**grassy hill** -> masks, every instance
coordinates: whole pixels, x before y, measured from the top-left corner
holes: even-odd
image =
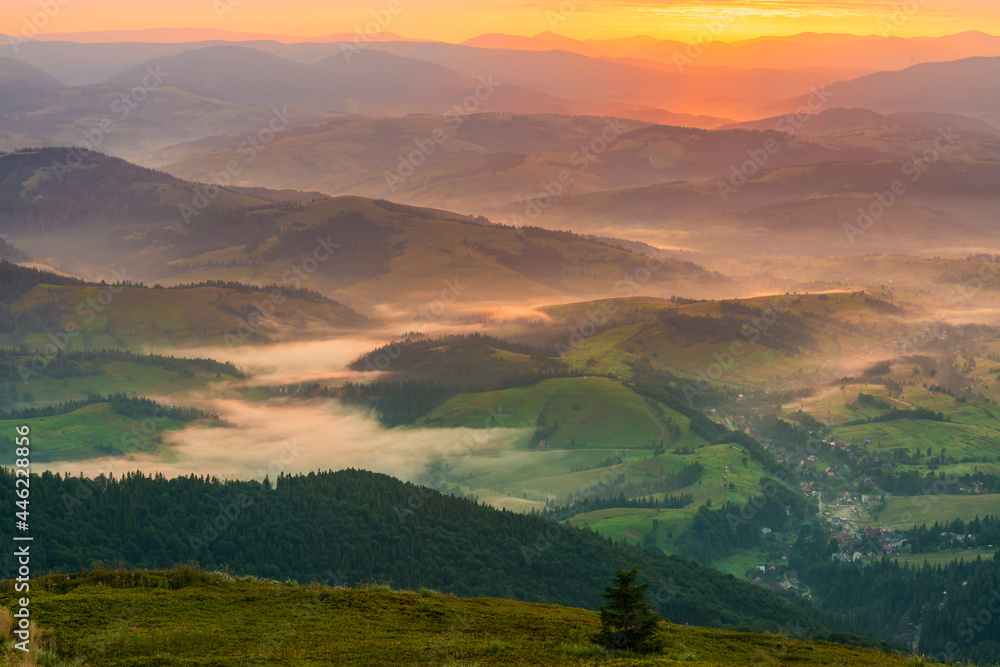
[[[163,434],[190,426],[191,419],[177,419],[166,405],[154,418],[134,417],[120,413],[111,403],[97,402],[63,414],[32,418],[0,419],[0,427],[11,429],[26,425],[36,432],[43,432],[46,436],[33,450],[34,460],[39,463],[58,461],[79,461],[125,454],[131,456],[140,452],[169,458],[169,450],[161,445]],[[14,446],[0,444],[0,452],[9,457],[14,455]],[[205,418],[205,426],[221,426],[218,422]]]
[[[634,271],[650,258],[616,247],[612,243],[561,232],[494,226],[477,219],[432,209],[403,207],[387,202],[351,197],[342,197],[290,207],[249,211],[238,219],[226,218],[191,226],[192,231],[163,228],[157,235],[172,247],[169,253],[148,253],[149,262],[170,260],[169,266],[159,269],[165,280],[180,282],[210,279],[235,280],[252,273],[257,283],[293,280],[288,271],[317,249],[317,238],[334,242],[333,261],[319,262],[313,273],[305,274],[302,284],[361,307],[380,305],[390,314],[401,308],[406,316],[442,297],[452,303],[448,317],[460,317],[474,307],[508,302],[510,293],[526,300],[554,299],[564,294],[580,294],[613,289],[625,272]],[[689,262],[664,257],[662,267],[652,277],[654,284],[684,285],[718,281],[722,278]],[[247,244],[244,230],[253,229],[254,242]]]
[[[14,410],[51,405],[86,398],[95,391],[133,395],[180,395],[195,387],[202,388],[213,383],[239,380],[244,377],[235,366],[206,359],[188,359],[129,353],[122,350],[110,350],[75,352],[65,351],[54,357],[37,359],[21,350],[0,349],[0,384],[0,402],[0,410]]]
[[[372,321],[347,306],[310,291],[286,285],[264,288],[229,282],[190,284],[172,288],[146,287],[133,281],[110,285],[92,283],[1,262],[0,274],[11,287],[0,299],[0,345],[26,346],[44,357],[52,357],[56,351],[55,341],[63,351],[112,348],[140,349],[203,346],[237,346],[245,343],[304,337],[337,329],[356,329],[371,326]]]
[[[93,231],[125,226],[131,234],[158,222],[162,224],[177,217],[176,203],[194,200],[196,186],[166,174],[97,153],[84,154],[56,148],[43,148],[0,155],[0,202],[0,222],[15,235],[34,236],[51,232],[78,232],[85,229]],[[266,201],[221,190],[211,203],[211,208],[220,210],[261,205]]]
[[[719,667],[736,664],[850,665],[860,667],[891,667],[920,664],[915,659],[821,641],[680,626],[684,619],[669,619],[670,629],[663,628],[667,648],[662,655],[646,657],[608,652],[588,642],[599,623],[596,611],[491,598],[461,599],[428,590],[394,590],[380,586],[347,588],[316,584],[302,586],[181,568],[173,570],[97,570],[41,577],[32,581],[32,615],[35,625],[34,639],[46,647],[47,659],[106,665],[231,665],[247,663],[267,665],[336,665],[437,664],[451,667],[602,664],[617,667],[687,664],[697,667]],[[9,621],[16,597],[11,580],[0,583],[0,618]],[[9,638],[3,647],[5,660],[15,659]]]
[[[984,397],[996,396],[995,331],[986,327],[949,328],[941,337],[974,352],[975,359],[955,359],[937,345],[926,345],[921,356],[908,358],[899,343],[922,329],[923,298],[883,289],[873,291],[800,294],[717,301],[631,297],[608,301],[570,303],[538,309],[550,319],[530,332],[513,336],[519,343],[451,337],[402,345],[382,382],[416,382],[415,386],[393,393],[392,410],[408,399],[414,409],[397,422],[419,427],[509,428],[505,443],[477,448],[467,456],[444,457],[435,472],[441,488],[515,511],[570,506],[590,498],[662,499],[691,494],[681,507],[631,506],[617,499],[610,507],[574,509],[571,521],[619,541],[678,552],[680,538],[704,504],[745,503],[759,491],[759,480],[774,472],[773,461],[741,443],[735,448],[719,437],[739,430],[773,446],[772,453],[804,445],[808,429],[833,427],[826,433],[882,461],[894,461],[884,479],[915,472],[924,475],[933,455],[949,461],[949,475],[996,472],[997,411]],[[822,481],[837,491],[866,492],[861,479],[882,466],[870,462],[848,482],[839,476]],[[791,440],[768,427],[764,417],[773,414],[805,427]],[[718,566],[742,575],[751,560],[766,561],[768,555],[738,553]],[[856,462],[822,444],[816,470]],[[569,348],[570,332],[580,332],[595,311],[607,315]],[[702,468],[691,480],[674,484],[669,477],[696,463]],[[383,352],[378,349],[354,365],[364,371]],[[922,463],[895,456],[919,446]],[[989,502],[969,498],[982,515],[996,510]],[[533,367],[549,375],[516,377],[517,370]],[[881,419],[893,407],[904,412],[891,419]],[[774,535],[774,546],[795,537]],[[926,383],[942,383],[951,389],[929,389]],[[858,403],[861,395],[872,396],[871,403]],[[801,480],[818,484],[812,472]],[[880,359],[895,359],[883,368]]]
[[[363,307],[380,305],[390,314],[405,317],[419,304],[430,304],[452,285],[451,292],[441,299],[460,302],[448,317],[467,316],[473,299],[477,305],[508,302],[510,293],[528,300],[555,300],[566,294],[582,295],[608,292],[651,260],[610,240],[544,230],[493,225],[483,218],[356,197],[281,204],[283,193],[244,188],[222,189],[211,198],[205,197],[206,187],[95,154],[83,165],[67,172],[61,185],[53,162],[66,152],[48,149],[0,156],[0,192],[8,192],[7,207],[0,206],[0,220],[11,220],[19,248],[81,275],[126,270],[141,280],[171,284],[217,280],[311,287]],[[665,257],[650,279],[651,284],[682,286],[720,281],[722,277],[686,261]]]

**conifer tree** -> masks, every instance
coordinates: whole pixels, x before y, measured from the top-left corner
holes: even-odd
[[[649,584],[638,584],[634,583],[640,569],[636,566],[627,571],[616,570],[612,586],[607,586],[602,596],[609,602],[600,608],[600,630],[593,636],[592,641],[609,649],[634,651],[640,653],[657,653],[662,651],[664,643],[659,628],[660,617],[653,609],[651,604],[645,600],[645,594]]]

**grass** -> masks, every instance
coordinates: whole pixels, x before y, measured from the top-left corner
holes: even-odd
[[[31,392],[32,402],[18,400],[5,409],[44,406],[67,401],[84,399],[92,392],[107,394],[121,392],[131,395],[146,396],[182,395],[192,389],[202,389],[211,384],[226,381],[236,381],[236,377],[223,374],[217,377],[215,372],[206,371],[182,359],[176,359],[175,363],[184,365],[189,373],[165,369],[156,365],[126,361],[114,361],[100,365],[104,373],[99,376],[71,377],[63,379],[32,377],[25,383],[14,384],[18,392]],[[30,363],[30,358],[24,356],[15,363]]]
[[[226,345],[223,335],[241,327],[237,316],[221,308],[220,303],[234,309],[249,308],[248,313],[264,304],[274,308],[273,326],[256,328],[262,336],[295,338],[313,330],[328,331],[330,327],[343,326],[344,317],[349,314],[345,307],[326,301],[320,302],[286,298],[277,304],[270,303],[270,294],[263,292],[246,292],[214,287],[182,289],[156,289],[125,287],[103,306],[97,300],[101,288],[97,286],[79,286],[73,287],[38,285],[11,307],[16,311],[55,302],[61,304],[66,313],[61,322],[63,328],[70,325],[78,327],[79,333],[69,340],[68,350],[126,347],[138,352],[146,348],[162,349],[167,347]],[[11,334],[0,334],[0,345],[19,346],[23,344],[42,349],[52,344],[44,333],[33,333],[20,339]]]
[[[668,646],[663,656],[649,657],[611,653],[588,642],[598,625],[598,613],[579,609],[498,599],[460,599],[438,593],[302,586],[182,568],[165,571],[120,572],[105,570],[45,576],[32,581],[31,613],[62,660],[111,667],[122,665],[352,665],[420,664],[500,666],[601,664],[616,667],[688,663],[695,667],[759,664],[836,665],[903,667],[905,658],[830,643],[801,641],[777,635],[760,635],[692,627],[664,629]],[[16,597],[11,580],[0,584],[0,605],[12,609]],[[4,648],[8,661],[12,653],[9,639]]]
[[[503,425],[512,428],[534,428],[542,417],[546,428],[558,426],[545,440],[548,448],[567,449],[573,443],[581,449],[649,448],[659,442],[664,429],[658,416],[642,397],[610,379],[592,376],[585,378],[566,378],[546,380],[535,385],[499,391],[457,395],[436,408],[417,423],[421,426],[448,427],[453,426],[480,427],[489,408],[497,408],[510,417]],[[684,427],[688,420],[670,411],[669,416]]]
[[[961,559],[967,562],[974,561],[977,557],[986,560],[994,559],[996,549],[969,549],[965,550],[947,551],[918,554],[905,554],[894,556],[893,560],[921,567],[926,563],[932,566],[947,564]]]
[[[632,468],[652,472],[660,469],[677,470],[698,461],[705,469],[697,483],[659,496],[691,493],[695,500],[687,506],[679,509],[648,509],[618,508],[599,510],[578,515],[571,519],[572,525],[587,526],[602,535],[618,541],[641,542],[647,534],[654,536],[660,548],[669,553],[675,552],[674,541],[689,525],[693,516],[707,500],[711,500],[714,507],[719,507],[724,500],[743,504],[759,491],[758,480],[767,475],[755,460],[749,459],[745,468],[742,462],[743,452],[728,445],[701,448],[690,455],[669,454],[635,463]],[[726,465],[729,467],[729,481],[734,487],[726,489],[724,498],[722,481]]]
[[[139,449],[148,453],[155,453],[163,448],[157,440],[164,432],[184,428],[187,423],[172,418],[156,418],[133,419],[115,412],[109,403],[95,403],[63,415],[30,419],[0,420],[0,428],[11,433],[16,426],[28,424],[33,435],[32,457],[35,462],[74,461],[114,455],[114,450],[130,454]],[[13,441],[0,444],[0,454],[10,457],[13,453]]]
[[[976,516],[1000,515],[1000,494],[962,495],[931,494],[921,496],[889,498],[878,516],[880,524],[888,527],[901,528],[908,528],[926,523],[930,525],[936,522],[944,522],[956,519],[970,520]]]

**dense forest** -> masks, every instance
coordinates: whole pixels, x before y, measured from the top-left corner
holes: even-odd
[[[63,276],[47,271],[31,268],[23,267],[3,259],[0,263],[0,283],[5,287],[0,294],[0,303],[13,303],[37,285],[41,284],[71,286],[83,286],[87,284],[85,281],[75,278]]]
[[[159,185],[177,186],[182,182],[165,173],[137,166],[120,159],[93,153],[87,155],[61,147],[20,151],[0,157],[0,227],[11,229],[30,228],[34,233],[59,231],[67,226],[67,219],[72,219],[74,228],[101,226],[105,229],[126,223],[131,225],[168,220],[177,216],[177,208],[160,203],[157,189],[130,187],[137,182]],[[23,197],[25,182],[34,181],[32,197]],[[73,154],[79,156],[79,163],[72,167],[66,166]],[[47,177],[35,178],[41,170],[50,170]],[[73,216],[67,218],[66,211],[73,211]],[[60,165],[62,169],[53,169],[53,165]]]
[[[592,533],[549,522],[542,518],[500,511],[375,473],[347,470],[245,482],[193,476],[170,479],[132,474],[119,479],[87,479],[46,473],[31,478],[32,564],[35,572],[74,571],[98,561],[130,567],[163,566],[195,560],[205,567],[306,582],[331,569],[347,583],[382,582],[409,588],[429,587],[463,596],[493,596],[598,608],[602,588],[615,569],[640,565],[658,611],[672,621],[769,632],[793,628],[822,634],[826,628],[816,617],[759,588],[681,558],[614,544]],[[0,470],[0,501],[12,506],[15,499],[13,471]],[[10,553],[4,557],[4,577],[11,577],[16,566]]]
[[[942,660],[968,661],[977,664],[995,664],[1000,661],[1000,623],[994,623],[1000,616],[996,609],[1000,608],[1000,552],[992,558],[954,561],[945,565],[905,565],[894,559],[846,563],[832,562],[829,555],[838,549],[825,526],[813,527],[806,523],[801,530],[788,564],[798,569],[800,578],[809,585],[822,611],[838,615],[850,630],[895,643],[916,643],[919,651]]]

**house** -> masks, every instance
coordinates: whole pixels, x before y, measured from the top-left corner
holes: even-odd
[[[855,551],[852,555],[851,559],[854,562],[860,561],[863,557],[863,556],[864,555],[859,552]]]
[[[836,466],[828,466],[825,471],[827,475],[832,477],[838,475],[839,472]]]
[[[837,541],[841,549],[843,549],[843,547],[851,542],[851,536],[845,532],[838,532],[831,535],[831,539]]]
[[[538,443],[538,447],[541,448],[545,448],[546,446],[546,444],[544,440],[543,440]]]
[[[762,527],[761,532],[762,534],[766,535],[771,533],[773,531],[770,528],[765,526],[766,527]]]

